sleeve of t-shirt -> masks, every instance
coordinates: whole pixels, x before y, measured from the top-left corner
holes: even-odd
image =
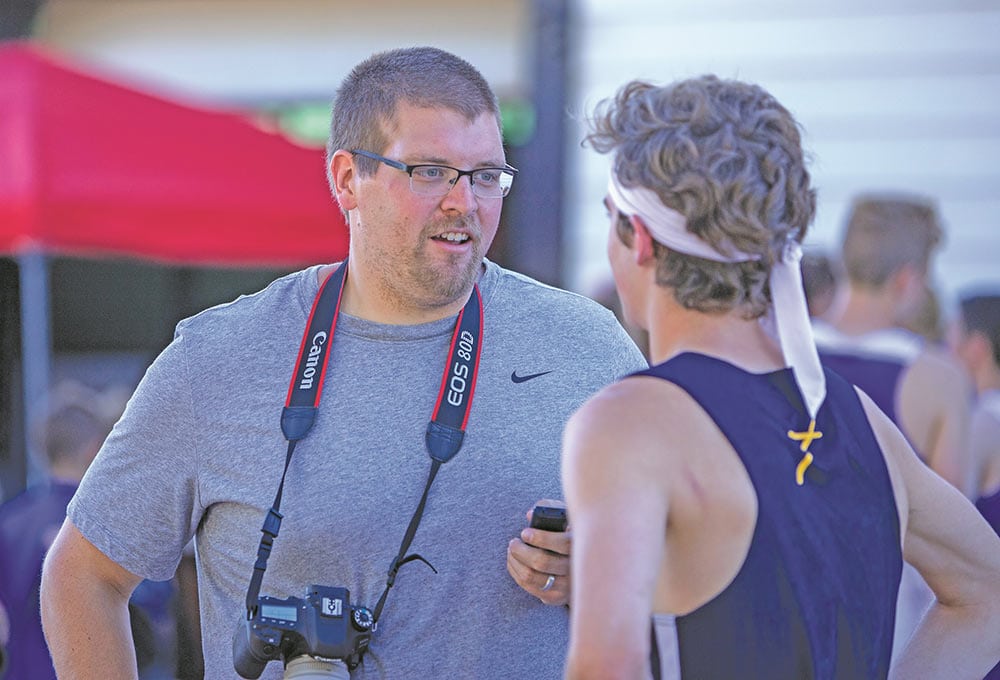
[[[648,362],[632,338],[610,310],[605,310],[609,318],[611,339],[609,343],[611,356],[610,360],[614,373],[611,377],[612,380],[618,380],[634,372],[648,369]]]
[[[87,539],[112,560],[136,575],[153,580],[166,580],[173,576],[185,546],[194,533],[201,516],[198,494],[198,452],[201,445],[199,422],[191,394],[186,351],[186,341],[182,322],[173,341],[150,366],[116,425],[88,470],[67,510],[68,517]]]
[[[618,321],[613,312],[588,299],[586,307],[587,312],[586,323],[577,325],[581,333],[585,332],[589,334],[590,341],[585,347],[583,351],[589,355],[580,358],[589,364],[601,367],[603,371],[600,382],[594,389],[597,389],[620,379],[634,372],[647,369],[648,362],[631,337]]]

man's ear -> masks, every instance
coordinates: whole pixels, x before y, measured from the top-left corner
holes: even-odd
[[[642,218],[637,215],[631,215],[629,220],[634,232],[633,246],[634,246],[636,262],[641,265],[647,264],[654,257],[653,246],[653,239]]]
[[[342,210],[347,211],[353,210],[357,205],[357,199],[355,183],[357,178],[354,155],[342,149],[335,152],[331,158],[329,169],[331,174],[333,191]]]
[[[924,276],[921,270],[915,265],[911,263],[905,263],[893,274],[891,279],[894,290],[897,296],[907,296],[913,298],[919,295],[924,286]]]

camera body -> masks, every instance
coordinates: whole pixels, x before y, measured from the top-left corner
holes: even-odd
[[[241,677],[253,680],[260,677],[266,664],[275,659],[286,661],[305,655],[326,659],[342,660],[350,667],[357,665],[370,642],[374,625],[372,612],[364,607],[351,607],[348,592],[346,588],[310,585],[305,598],[291,597],[283,599],[267,596],[260,596],[252,618],[241,621],[234,634],[233,643],[234,667]]]

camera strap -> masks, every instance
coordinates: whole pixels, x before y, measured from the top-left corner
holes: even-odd
[[[281,428],[288,444],[283,472],[274,501],[265,518],[253,574],[246,598],[247,618],[253,617],[269,556],[283,516],[279,511],[286,476],[296,444],[311,430],[320,401],[327,364],[345,287],[348,265],[346,259],[322,285],[314,301],[303,337],[281,418]],[[478,372],[483,332],[483,314],[481,294],[477,284],[457,319],[436,403],[425,434],[425,444],[431,459],[431,468],[418,506],[408,526],[397,555],[390,566],[384,591],[375,609],[373,618],[376,624],[400,566],[419,559],[436,571],[421,555],[406,555],[422,518],[431,486],[441,465],[455,456],[462,446]]]

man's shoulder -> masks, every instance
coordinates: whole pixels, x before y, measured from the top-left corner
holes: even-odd
[[[943,349],[930,345],[924,345],[919,353],[907,367],[904,376],[904,389],[911,389],[936,394],[942,399],[949,399],[959,395],[967,395],[971,393],[971,384],[961,365]]]
[[[812,328],[815,341],[820,352],[827,355],[841,355],[876,361],[883,361],[906,365],[916,360],[924,350],[925,344],[921,338],[912,332],[898,328],[887,328],[856,335],[851,335],[841,331],[833,325],[826,322],[817,320],[813,322]]]
[[[672,476],[668,473],[690,456],[690,450],[716,451],[721,448],[721,434],[709,415],[687,391],[678,384],[649,375],[633,375],[605,386],[588,399],[571,417],[566,432],[566,444],[578,464],[588,467],[603,465],[610,471],[627,465],[656,466],[659,472],[652,476],[667,480]]]
[[[221,329],[245,329],[258,321],[272,323],[292,310],[303,308],[308,314],[309,293],[319,289],[316,277],[317,266],[280,276],[261,290],[240,295],[234,300],[215,305],[182,320],[177,324],[177,333],[217,332]]]
[[[522,274],[497,267],[492,288],[484,293],[487,318],[506,331],[503,337],[516,344],[531,342],[536,347],[551,347],[585,362],[612,362],[605,368],[615,377],[646,367],[647,363],[634,342],[622,326],[613,312],[594,300],[583,295],[543,283]]]
[[[637,425],[671,426],[670,420],[676,418],[683,422],[693,413],[703,410],[692,396],[681,386],[675,383],[644,372],[627,376],[602,388],[589,398],[580,412],[581,420],[600,425],[601,420],[616,429],[621,429],[631,420]]]
[[[615,320],[611,311],[591,298],[572,291],[539,281],[525,274],[501,267],[493,263],[488,263],[488,267],[493,270],[492,284],[493,300],[502,306],[511,306],[523,312],[539,313],[543,312],[558,313],[562,315],[581,315],[589,319]]]

